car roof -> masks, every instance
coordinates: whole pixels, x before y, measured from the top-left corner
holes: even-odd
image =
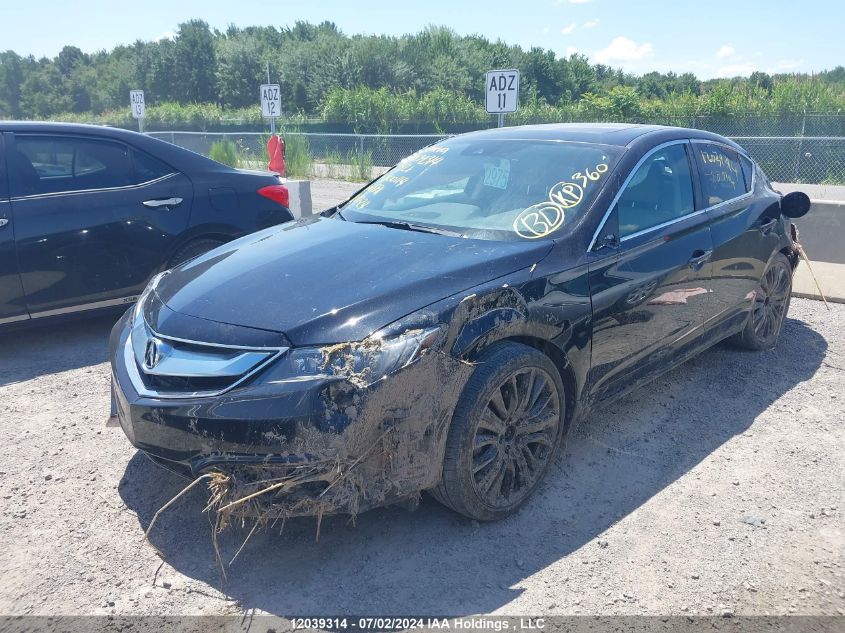
[[[556,123],[552,124],[531,125],[496,128],[461,135],[475,139],[510,139],[563,141],[593,143],[626,147],[642,144],[647,145],[657,144],[671,140],[692,138],[717,141],[741,150],[737,144],[719,135],[704,130],[658,125],[618,123]]]
[[[137,133],[119,128],[101,125],[38,121],[6,121],[0,120],[0,131],[11,132],[58,132],[70,134],[79,134],[103,136],[114,138],[122,137],[127,138],[136,135]]]
[[[121,141],[147,152],[181,171],[202,169],[206,171],[230,171],[232,169],[202,155],[150,136],[121,128],[99,125],[35,121],[0,121],[0,132],[27,133],[43,134],[48,133],[58,133],[72,135],[80,135]]]

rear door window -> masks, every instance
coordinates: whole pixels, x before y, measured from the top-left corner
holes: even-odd
[[[747,187],[743,168],[740,163],[739,156],[736,152],[723,146],[709,143],[693,143],[694,153],[698,162],[701,181],[706,206],[712,206],[728,201],[746,194],[750,189],[750,179]]]
[[[159,160],[145,153],[132,149],[132,157],[134,172],[134,181],[139,184],[158,179],[176,172],[173,168]]]
[[[618,199],[617,208],[620,237],[625,237],[639,232],[686,216],[694,211],[693,193],[690,166],[684,144],[680,143],[667,146],[654,152],[638,167]]]
[[[9,154],[14,195],[31,195],[90,190],[127,186],[135,182],[128,148],[121,143],[73,137],[38,135],[29,136],[15,135],[15,150]]]

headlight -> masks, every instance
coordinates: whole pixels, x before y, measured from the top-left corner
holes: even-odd
[[[160,281],[170,271],[164,271],[154,276],[150,281],[136,301],[132,316],[132,322],[139,318],[142,313],[144,304],[146,300],[155,289]]]
[[[323,347],[295,348],[285,355],[272,370],[271,383],[310,380],[317,378],[343,378],[360,387],[365,387],[410,364],[434,348],[442,339],[443,329],[435,328],[410,330],[390,338],[383,338],[376,334],[360,342],[339,344]]]

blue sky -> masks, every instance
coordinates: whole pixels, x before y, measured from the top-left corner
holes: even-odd
[[[563,55],[576,51],[588,55],[592,61],[606,63],[639,74],[653,70],[696,73],[699,77],[746,75],[755,70],[770,72],[818,71],[845,63],[845,44],[842,31],[845,20],[845,0],[697,0],[524,0],[504,1],[420,0],[414,2],[362,0],[314,0],[300,1],[206,0],[202,2],[180,2],[176,0],[46,0],[39,2],[2,0],[0,27],[0,50],[11,49],[21,54],[54,56],[64,44],[73,44],[88,52],[140,39],[148,40],[171,36],[179,22],[198,16],[221,30],[231,23],[243,26],[259,24],[288,25],[299,19],[315,22],[332,20],[346,33],[384,33],[398,35],[419,30],[428,24],[446,24],[462,34],[477,34],[525,46],[542,46]]]

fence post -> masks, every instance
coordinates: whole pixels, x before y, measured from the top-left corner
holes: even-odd
[[[170,134],[171,138],[171,144],[174,144],[175,146],[175,132],[173,131],[172,130]]]
[[[803,149],[803,138],[805,134],[806,114],[806,107],[802,117],[802,124],[800,133],[794,173],[794,178],[793,182],[799,182],[800,167],[801,157]]]
[[[364,139],[363,135],[359,135],[359,176],[363,178],[364,177],[363,173],[364,169]]]

